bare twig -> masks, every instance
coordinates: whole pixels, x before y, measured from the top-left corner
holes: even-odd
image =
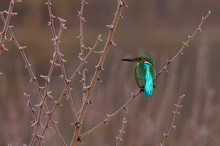
[[[202,27],[206,19],[211,15],[211,11],[208,11],[208,12],[205,17],[203,16],[201,21],[199,25],[192,35],[189,35],[187,41],[182,43],[184,44],[183,45],[177,53],[172,59],[168,60],[167,61],[167,62],[164,67],[160,70],[156,76],[156,80],[158,79],[159,75],[165,71],[169,71],[167,69],[168,67],[175,59],[177,57],[180,55],[183,55],[183,50],[187,47],[188,47],[190,43],[198,32],[202,32]]]
[[[137,93],[133,94],[132,92],[131,97],[129,100],[128,99],[124,105],[123,105],[117,110],[113,113],[111,114],[107,114],[107,118],[106,118],[94,127],[88,131],[84,133],[79,136],[80,139],[85,137],[96,131],[98,129],[105,124],[106,124],[112,119],[116,116],[124,109],[126,109],[126,106],[136,97],[143,91],[141,90],[140,89]]]
[[[89,3],[84,0],[82,0],[81,3],[81,7],[79,13],[78,11],[78,15],[80,20],[80,36],[79,34],[80,42],[80,46],[81,52],[79,53],[79,57],[82,58],[86,57],[85,56],[85,51],[84,36],[84,32],[83,25],[84,27],[83,23],[86,22],[86,21],[83,15],[84,11],[84,8],[86,4],[87,4]],[[82,103],[84,103],[86,98],[86,91],[87,93],[86,86],[86,71],[85,62],[82,62],[82,78],[81,83],[82,81],[83,94],[83,98]]]
[[[183,96],[180,96],[177,104],[175,104],[175,111],[173,111],[173,115],[171,123],[169,130],[165,133],[163,133],[164,139],[163,137],[163,142],[159,144],[161,145],[159,146],[165,146],[166,143],[169,135],[170,135],[173,129],[177,129],[176,128],[175,124],[177,115],[181,114],[180,113],[179,109],[180,110],[181,107],[182,109],[183,105],[181,105],[182,99],[183,99],[185,95],[181,95]]]
[[[25,96],[27,100],[27,104],[31,110],[32,114],[33,121],[32,122],[32,123],[36,122],[36,111],[33,106],[30,98],[30,95],[26,93],[24,93],[24,97]]]
[[[51,62],[51,65],[47,76],[41,75],[42,78],[46,80],[46,82],[44,88],[44,95],[42,100],[39,106],[39,108],[38,121],[40,121],[42,114],[43,106],[40,106],[41,105],[45,104],[47,97],[52,97],[50,90],[49,92],[50,79],[54,70],[55,67],[60,66],[61,68],[62,74],[61,76],[64,81],[65,84],[66,82],[66,74],[64,64],[64,59],[62,59],[62,56],[64,55],[61,54],[59,44],[62,41],[60,41],[63,30],[66,29],[65,24],[65,20],[61,18],[57,17],[60,22],[60,26],[58,34],[56,34],[54,23],[54,18],[56,17],[52,14],[51,5],[52,5],[51,0],[48,0],[46,3],[47,7],[48,5],[48,10],[50,21],[48,24],[48,26],[50,26],[52,34],[53,39],[52,40],[54,43],[54,48],[53,59],[49,62]],[[62,137],[56,125],[58,123],[53,120],[52,119],[51,113],[48,111],[47,112],[49,119],[46,122],[41,134],[40,133],[40,137],[42,137],[43,137],[46,131],[49,126],[49,120],[50,119],[56,132],[59,139],[61,140],[62,144],[66,146],[67,145],[63,138]],[[38,141],[38,145],[41,145],[42,138],[40,138]],[[60,64],[56,63],[58,57]],[[37,132],[38,128],[37,126],[35,131]]]
[[[117,146],[119,146],[122,140],[123,133],[124,135],[125,133],[125,127],[127,122],[126,118],[123,118],[122,126],[120,130],[119,131],[119,136],[116,137],[117,140],[116,145]]]
[[[80,113],[79,120],[76,124],[75,130],[71,144],[71,146],[76,146],[78,142],[79,141],[80,141],[79,137],[82,125],[87,109],[88,106],[90,102],[90,99],[100,75],[100,74],[103,69],[103,65],[110,47],[112,44],[113,46],[113,37],[118,23],[120,18],[121,18],[122,14],[121,13],[124,6],[126,6],[126,5],[124,1],[125,0],[121,0],[118,5],[114,19],[112,24],[108,26],[110,29],[110,30],[106,43],[104,47],[103,52],[99,61],[98,65],[96,66],[96,70],[92,80],[88,88],[88,91],[86,95],[86,99],[81,109],[82,109]]]
[[[3,20],[5,19],[4,24],[4,26],[2,32],[0,34],[0,55],[2,51],[8,51],[7,47],[6,49],[4,45],[4,40],[6,40],[6,35],[9,27],[9,23],[12,16],[16,15],[18,13],[14,13],[12,12],[13,10],[14,4],[14,0],[11,0],[10,3],[8,10],[9,11],[0,12],[1,18]],[[6,20],[4,17],[3,14],[4,12],[8,14],[7,15]]]

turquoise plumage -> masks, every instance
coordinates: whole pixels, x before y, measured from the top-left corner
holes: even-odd
[[[150,72],[150,65],[148,64],[143,65],[145,66],[146,73],[145,77],[145,81],[146,83],[144,87],[144,92],[147,97],[152,97],[154,93],[153,86],[153,80],[152,76]]]
[[[150,56],[143,54],[133,59],[130,58],[126,59],[120,59],[123,61],[137,62],[137,65],[134,72],[135,78],[138,85],[144,92],[145,96],[149,97],[149,98],[153,96],[154,94],[154,89],[156,86],[156,72],[153,59]]]

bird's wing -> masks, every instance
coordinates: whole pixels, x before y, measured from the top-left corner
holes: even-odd
[[[143,89],[146,83],[145,80],[145,72],[146,74],[145,70],[140,70],[142,69],[138,68],[138,65],[135,69],[134,74],[137,85],[142,89]]]

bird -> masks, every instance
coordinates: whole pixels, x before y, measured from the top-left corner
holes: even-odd
[[[134,74],[137,85],[139,86],[142,91],[144,91],[145,96],[149,98],[153,97],[154,93],[154,89],[156,86],[156,73],[155,64],[153,59],[150,55],[142,54],[134,58],[125,58],[120,60],[123,61],[136,62],[137,64],[136,68],[135,66]]]

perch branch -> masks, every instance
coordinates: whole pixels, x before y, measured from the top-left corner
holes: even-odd
[[[159,144],[161,145],[159,146],[165,146],[166,143],[169,135],[171,134],[172,130],[176,129],[176,128],[175,124],[177,115],[181,114],[180,113],[179,109],[180,110],[181,107],[182,109],[183,105],[181,105],[182,99],[183,99],[185,95],[181,95],[183,96],[180,96],[177,104],[175,104],[175,111],[173,111],[173,115],[171,123],[169,130],[165,133],[163,133],[164,139],[163,137],[163,142]]]
[[[96,131],[98,129],[105,124],[106,124],[112,119],[116,116],[124,109],[126,109],[126,106],[136,97],[142,92],[142,90],[138,90],[140,91],[134,94],[132,92],[131,97],[124,105],[123,105],[117,110],[113,113],[111,114],[107,114],[107,118],[106,118],[94,127],[88,131],[84,133],[79,136],[80,139],[85,137]]]
[[[202,27],[206,19],[211,15],[211,11],[208,11],[207,15],[205,16],[206,17],[202,16],[202,19],[199,25],[192,35],[189,35],[187,41],[182,43],[184,44],[183,45],[177,53],[172,59],[168,60],[164,67],[160,70],[156,76],[156,80],[158,79],[159,75],[165,71],[168,71],[167,67],[168,69],[168,67],[176,58],[177,57],[180,55],[183,55],[183,50],[187,47],[188,47],[190,43],[198,32],[202,32]]]
[[[79,137],[82,126],[83,121],[87,110],[87,108],[90,102],[90,99],[96,84],[99,78],[99,76],[101,72],[103,69],[103,65],[110,47],[112,44],[113,46],[113,37],[118,23],[120,18],[121,18],[122,14],[121,13],[124,6],[126,6],[124,0],[120,0],[118,5],[114,19],[112,25],[108,26],[110,29],[110,30],[106,43],[104,47],[103,52],[99,61],[98,65],[96,66],[96,70],[93,77],[91,82],[88,88],[87,94],[86,95],[86,99],[81,109],[79,117],[79,121],[74,125],[76,125],[73,137],[71,144],[71,146],[76,146],[80,139]]]

